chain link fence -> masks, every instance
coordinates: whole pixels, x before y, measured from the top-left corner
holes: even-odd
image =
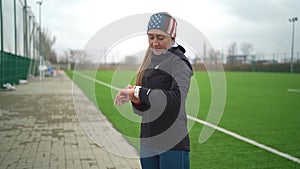
[[[38,51],[39,35],[39,28],[35,17],[30,8],[27,4],[27,0],[0,0],[0,53],[0,88],[4,88],[3,85],[7,83],[16,84],[22,79],[26,80],[29,75],[38,75],[38,66],[39,55]]]

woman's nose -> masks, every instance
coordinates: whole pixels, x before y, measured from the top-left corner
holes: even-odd
[[[159,42],[155,39],[154,38],[153,45],[154,46],[158,46],[159,44]]]

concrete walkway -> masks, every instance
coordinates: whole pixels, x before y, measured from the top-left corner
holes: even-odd
[[[115,148],[114,150],[128,153],[129,157],[137,156],[135,149],[125,140],[121,134],[117,132],[101,113],[94,105],[81,91],[77,86],[74,86],[72,91],[72,82],[63,72],[59,78],[47,78],[42,81],[38,79],[33,79],[27,84],[16,86],[16,91],[0,91],[0,169],[101,169],[136,169],[140,168],[139,159],[125,157],[109,152],[110,146]],[[82,109],[90,114],[86,119],[80,123],[77,117],[81,115],[75,112]],[[81,105],[74,106],[72,92],[81,98]],[[92,130],[97,130],[96,136],[86,135]]]

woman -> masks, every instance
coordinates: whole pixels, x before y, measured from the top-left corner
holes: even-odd
[[[141,165],[143,169],[188,169],[190,165],[189,159],[190,143],[187,128],[187,120],[185,107],[185,103],[190,83],[190,79],[193,74],[192,66],[184,54],[186,50],[175,42],[177,22],[170,14],[164,12],[155,14],[150,17],[147,31],[149,46],[138,72],[135,86],[128,85],[125,89],[120,90],[116,96],[114,104],[121,106],[126,102],[131,101],[135,113],[142,116],[140,140],[141,147],[140,154]]]

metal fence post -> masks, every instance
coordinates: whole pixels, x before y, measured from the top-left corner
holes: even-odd
[[[15,51],[15,53],[13,54],[18,55],[17,50],[18,45],[17,42],[17,36],[18,38],[17,29],[17,23],[16,10],[17,12],[16,5],[16,0],[14,0],[14,35],[15,49],[14,53]]]
[[[2,7],[2,0],[0,0],[0,30],[1,44],[1,53],[3,50],[3,21],[2,10],[3,12]],[[2,54],[1,55],[2,57]]]
[[[12,67],[11,66],[10,68],[12,72],[11,75],[12,73],[10,80],[11,81],[14,83],[16,83],[18,76],[17,78],[18,74],[18,63],[17,65],[18,60],[17,55],[18,57],[18,40],[17,23],[17,9],[16,0],[14,0],[14,30],[14,36],[15,48],[14,57],[13,55],[9,58],[11,62],[12,62]],[[12,68],[13,67],[14,65],[14,68]]]
[[[23,29],[24,37],[23,35],[24,41],[24,55],[25,57],[29,57],[28,54],[28,21],[27,16],[28,18],[27,13],[28,15],[27,10],[27,0],[24,0],[23,15]]]
[[[1,84],[0,89],[3,87],[3,77],[4,79],[3,72],[4,72],[3,69],[3,53],[2,55],[3,51],[3,21],[2,10],[3,12],[2,7],[2,0],[0,0],[0,33],[1,43],[0,58],[0,86]]]

